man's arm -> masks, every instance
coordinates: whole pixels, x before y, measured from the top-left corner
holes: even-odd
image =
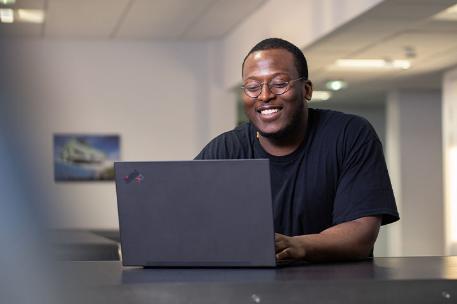
[[[342,223],[331,227],[318,234],[313,234],[290,237],[280,234],[275,234],[276,256],[277,260],[290,259],[302,259],[315,262],[352,260],[367,258],[372,250],[378,234],[381,223],[381,216],[367,216],[351,221]]]

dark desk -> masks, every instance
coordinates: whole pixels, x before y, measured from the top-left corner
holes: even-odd
[[[274,269],[159,269],[123,268],[119,262],[66,262],[62,265],[65,272],[69,273],[93,291],[100,302],[123,303],[297,303],[457,303],[457,257],[410,257],[406,258],[378,258],[368,261],[349,263],[341,263],[297,266]]]

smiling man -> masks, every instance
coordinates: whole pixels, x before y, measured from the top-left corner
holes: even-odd
[[[262,41],[252,48],[245,58],[242,66],[243,96],[245,111],[250,122],[242,125],[213,139],[195,159],[239,159],[266,158],[270,160],[273,206],[276,236],[276,255],[278,260],[289,259],[316,261],[352,260],[370,257],[381,225],[390,223],[399,219],[380,141],[370,124],[364,119],[356,116],[333,111],[308,108],[307,103],[312,97],[312,84],[308,77],[307,63],[303,54],[295,45],[278,38],[271,38]]]

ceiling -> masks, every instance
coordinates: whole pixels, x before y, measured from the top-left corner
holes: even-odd
[[[385,100],[385,92],[395,89],[440,89],[443,70],[457,65],[457,21],[438,21],[430,17],[457,3],[457,0],[386,0],[304,49],[310,68],[310,76],[318,90],[325,89],[325,83],[329,80],[340,79],[346,81],[349,85],[347,89],[334,93],[331,102],[364,102]],[[45,11],[46,16],[44,24],[18,23],[0,25],[0,35],[16,37],[59,38],[167,40],[202,41],[222,38],[241,23],[268,0],[76,0],[17,0],[13,8],[41,9]],[[407,70],[368,70],[360,71],[337,69],[332,65],[339,58],[367,58],[410,59],[413,66]]]
[[[457,0],[386,0],[303,50],[309,62],[310,76],[314,83],[316,89],[325,89],[325,83],[329,80],[341,79],[349,83],[348,89],[333,94],[332,102],[360,102],[379,101],[380,98],[384,99],[383,93],[395,89],[441,89],[442,71],[457,65],[457,21],[440,21],[430,17],[457,3]],[[339,58],[368,59],[376,58],[385,59],[409,59],[412,65],[409,70],[352,70],[335,68],[334,63]]]
[[[167,40],[203,40],[220,38],[229,32],[266,1],[264,0],[114,0],[17,0],[14,6],[2,6],[23,9],[39,9],[44,10],[46,16],[44,24],[20,23],[0,24],[0,36],[61,38],[85,38],[104,39],[111,38],[134,39]]]

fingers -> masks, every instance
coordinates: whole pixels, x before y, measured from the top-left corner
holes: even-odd
[[[288,249],[286,249],[276,254],[276,259],[279,260],[289,259],[291,258],[290,254],[290,250]]]
[[[275,234],[275,241],[279,241],[285,238],[286,238],[286,236],[282,234],[276,233]]]
[[[275,234],[275,249],[277,259],[304,259],[306,255],[306,250],[303,244],[300,243],[299,239],[279,234]]]
[[[283,235],[275,233],[275,248],[276,253],[280,252],[287,248],[288,246],[287,237]]]
[[[287,247],[284,243],[276,243],[275,246],[275,252],[278,253],[288,248]]]

